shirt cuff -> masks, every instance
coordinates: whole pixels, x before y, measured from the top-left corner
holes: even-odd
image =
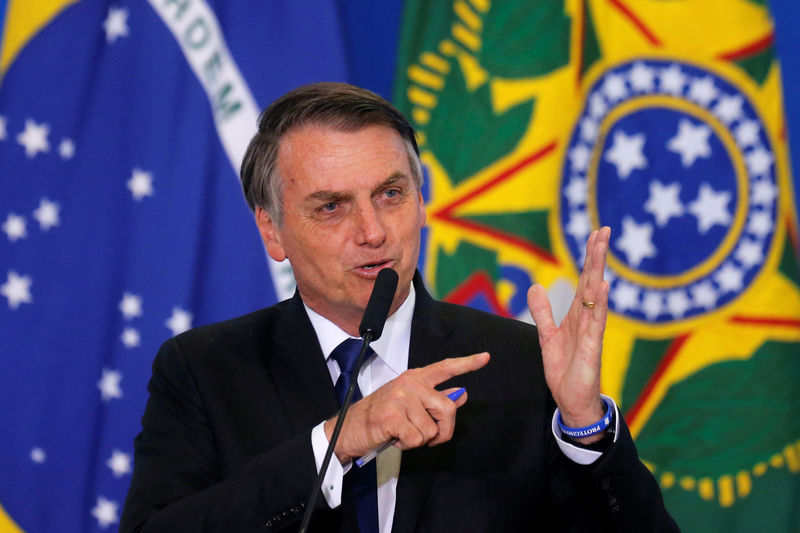
[[[321,486],[321,491],[330,508],[337,508],[341,503],[341,496],[344,475],[351,467],[353,463],[349,463],[343,466],[337,459],[333,454]],[[320,471],[329,442],[325,434],[323,421],[312,429],[311,438],[312,449],[314,454],[317,474]]]
[[[557,421],[559,413],[558,407],[554,412],[551,424],[552,432],[560,449],[565,456],[574,462],[583,465],[589,465],[593,463],[602,456],[602,452],[587,449],[571,444],[563,439],[563,435]],[[601,395],[603,399],[611,403],[613,407],[615,415],[615,423],[614,442],[616,442],[619,432],[619,425],[620,417],[616,403],[609,396]]]

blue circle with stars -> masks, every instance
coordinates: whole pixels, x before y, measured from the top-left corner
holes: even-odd
[[[602,225],[611,225],[610,259],[606,277],[610,282],[609,307],[612,311],[640,321],[664,324],[710,313],[735,299],[751,284],[762,267],[775,233],[778,191],[774,153],[762,122],[748,98],[731,82],[700,66],[662,59],[629,61],[608,70],[592,85],[566,150],[560,192],[560,222],[565,242],[577,268],[582,265],[588,233]]]
[[[602,147],[603,157],[598,160],[595,193],[598,225],[625,230],[626,226],[650,233],[653,253],[630,251],[630,240],[611,240],[609,251],[631,268],[655,276],[678,275],[692,269],[714,253],[727,234],[732,215],[739,199],[733,162],[722,142],[710,127],[698,119],[678,110],[661,107],[645,107],[623,117],[612,125]],[[614,163],[614,148],[635,145],[640,164],[637,168]],[[625,198],[624,204],[620,205],[619,198]]]

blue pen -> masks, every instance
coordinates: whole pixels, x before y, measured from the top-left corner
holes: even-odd
[[[397,439],[390,440],[356,460],[355,463],[359,468],[368,463],[375,458],[381,453],[397,442]],[[452,392],[447,395],[450,400],[455,401],[462,396],[466,389],[463,387]]]

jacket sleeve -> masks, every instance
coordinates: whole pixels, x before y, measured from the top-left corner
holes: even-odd
[[[251,459],[234,475],[223,479],[215,439],[203,399],[175,339],[163,344],[153,364],[153,374],[148,387],[150,395],[142,420],[142,430],[135,440],[135,466],[120,525],[120,532],[193,531],[263,531],[278,530],[297,522],[303,514],[306,497],[317,474],[311,445],[310,428]]]
[[[656,533],[679,532],[679,528],[666,509],[660,490],[654,477],[639,459],[633,440],[624,420],[620,420],[619,431],[616,441],[607,448],[599,459],[590,465],[580,465],[568,460],[555,445],[555,453],[560,455],[553,463],[550,480],[552,504],[555,511],[554,525],[563,531],[590,531],[624,533]]]

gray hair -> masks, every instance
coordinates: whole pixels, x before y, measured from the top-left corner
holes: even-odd
[[[422,187],[422,170],[413,128],[401,113],[387,101],[370,91],[345,83],[321,82],[296,88],[275,101],[263,111],[259,118],[258,131],[250,141],[241,166],[240,174],[244,195],[252,211],[261,206],[279,227],[283,219],[282,193],[283,181],[278,174],[278,157],[281,138],[292,130],[311,124],[327,126],[340,131],[353,132],[372,125],[388,126],[398,132],[405,144],[413,179],[418,189]]]

